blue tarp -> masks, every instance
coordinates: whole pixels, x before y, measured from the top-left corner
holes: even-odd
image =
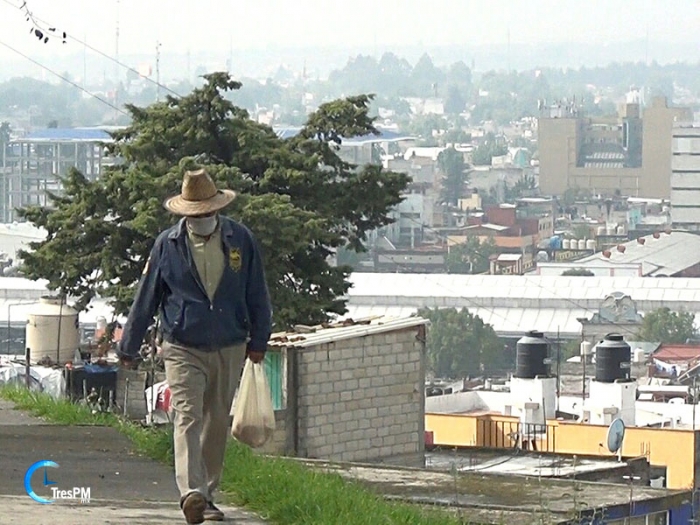
[[[46,128],[48,129],[37,130],[29,133],[23,138],[26,140],[45,140],[68,141],[72,140],[95,141],[107,141],[111,140],[110,135],[105,131],[101,129],[91,128]]]

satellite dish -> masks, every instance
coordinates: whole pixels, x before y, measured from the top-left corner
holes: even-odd
[[[625,423],[619,418],[613,421],[610,425],[607,434],[607,448],[612,454],[619,452],[621,449],[625,433]]]

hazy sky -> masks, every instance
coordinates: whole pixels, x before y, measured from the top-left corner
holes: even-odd
[[[162,51],[174,52],[237,49],[273,46],[329,46],[353,48],[375,46],[381,50],[397,46],[416,44],[433,45],[448,44],[484,45],[507,42],[509,30],[511,43],[592,42],[611,43],[646,38],[647,30],[651,41],[697,43],[700,24],[700,1],[696,0],[487,0],[203,0],[196,1],[130,0],[27,0],[27,5],[36,16],[106,52],[114,53],[117,18],[120,26],[119,53],[144,53],[154,49],[157,39],[162,43]],[[29,25],[19,10],[6,3],[20,6],[23,0],[0,0],[0,40],[38,58],[57,52],[81,51],[80,46],[72,41],[66,46],[41,44],[29,35]],[[12,54],[0,45],[0,58],[11,58]]]

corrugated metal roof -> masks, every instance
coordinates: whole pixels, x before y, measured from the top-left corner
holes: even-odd
[[[508,337],[519,337],[529,330],[537,330],[542,332],[548,337],[576,338],[581,336],[582,326],[578,318],[591,318],[593,311],[574,307],[568,308],[540,308],[536,309],[516,307],[510,308],[503,307],[489,308],[474,307],[467,305],[463,305],[471,314],[479,316],[484,322],[491,325],[499,336]],[[415,307],[385,306],[364,306],[348,305],[347,317],[358,318],[369,316],[408,316],[415,315],[419,308]],[[637,334],[621,330],[625,338],[634,338]],[[700,312],[694,316],[696,325],[700,324]],[[658,348],[658,342],[644,348],[649,354],[648,348]],[[633,349],[639,347],[639,343],[634,346],[630,345]]]
[[[24,137],[18,140],[19,142],[24,141],[76,141],[99,142],[111,142],[112,139],[108,132],[101,129],[93,128],[46,128],[48,129],[37,130],[29,133]]]
[[[605,297],[615,292],[622,292],[631,296],[641,314],[663,306],[693,312],[700,321],[700,278],[599,277],[478,275],[385,273],[353,273],[350,279],[353,284],[347,295],[349,315],[355,318],[375,315],[392,316],[410,316],[420,308],[465,308],[481,317],[502,334],[519,334],[528,329],[540,329],[553,336],[559,329],[562,334],[580,334],[581,327],[576,318],[590,318],[598,312]]]
[[[379,130],[378,135],[370,134],[342,139],[342,144],[347,146],[360,145],[379,142],[392,142],[406,140],[413,140],[415,137],[405,134],[395,132],[388,130]],[[282,139],[286,139],[294,137],[301,131],[302,127],[288,126],[284,127],[276,125],[273,129],[277,136]]]
[[[653,354],[653,358],[666,362],[686,362],[693,361],[700,358],[700,345],[684,344],[662,344],[660,348],[655,352]]]
[[[376,317],[359,319],[351,324],[326,327],[309,327],[313,331],[304,333],[300,332],[288,332],[272,334],[269,344],[270,347],[285,347],[308,348],[332,342],[356,338],[420,326],[428,324],[428,320],[416,316],[400,318]]]
[[[393,299],[396,306],[400,306],[399,298],[418,298],[515,299],[529,299],[548,300],[563,299],[571,301],[601,300],[614,291],[625,291],[636,301],[669,301],[700,302],[700,278],[681,278],[659,279],[640,277],[578,277],[574,276],[500,275],[425,274],[415,273],[356,273],[351,274],[352,288],[347,292],[351,302],[356,298],[368,299],[375,298],[384,302]]]
[[[536,329],[543,332],[550,337],[554,337],[558,333],[563,337],[572,337],[581,334],[581,324],[577,319],[583,317],[590,317],[591,313],[583,309],[558,309],[500,308],[479,308],[466,306],[469,312],[480,317],[486,323],[492,325],[495,331],[502,336],[520,336],[528,330]],[[349,305],[347,315],[356,318],[367,316],[406,316],[415,315],[418,309],[417,307],[376,306],[359,306]]]
[[[594,263],[598,265],[602,262],[613,265],[619,263],[642,263],[642,272],[644,276],[653,276],[662,275],[671,276],[700,263],[700,235],[683,232],[673,232],[669,234],[662,233],[657,240],[651,235],[645,236],[644,245],[635,240],[624,243],[625,250],[622,254],[616,249],[612,249],[610,258],[604,257],[602,253],[597,253],[576,261],[576,266],[586,267],[587,263]]]

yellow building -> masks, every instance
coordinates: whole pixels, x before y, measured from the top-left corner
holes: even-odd
[[[637,197],[670,198],[673,122],[692,120],[691,108],[668,107],[665,97],[656,97],[641,115],[639,103],[624,104],[618,117],[601,119],[585,118],[579,115],[575,107],[547,107],[542,110],[538,123],[538,141],[540,165],[540,188],[543,194],[561,195],[569,188],[579,188],[589,190],[596,194],[611,195],[618,191],[625,195]]]
[[[696,451],[696,442],[700,443],[700,432],[688,429],[629,427],[626,431],[621,454],[626,459],[645,457],[652,467],[666,467],[666,487],[673,489],[697,488],[700,484],[700,473],[697,468],[698,458]],[[516,436],[522,434],[519,418],[495,414],[459,414],[425,413],[425,429],[431,434],[434,445],[449,447],[512,448],[517,445]],[[615,456],[605,448],[608,426],[585,424],[568,421],[548,420],[545,429],[529,444],[533,449],[550,453],[610,458]]]

